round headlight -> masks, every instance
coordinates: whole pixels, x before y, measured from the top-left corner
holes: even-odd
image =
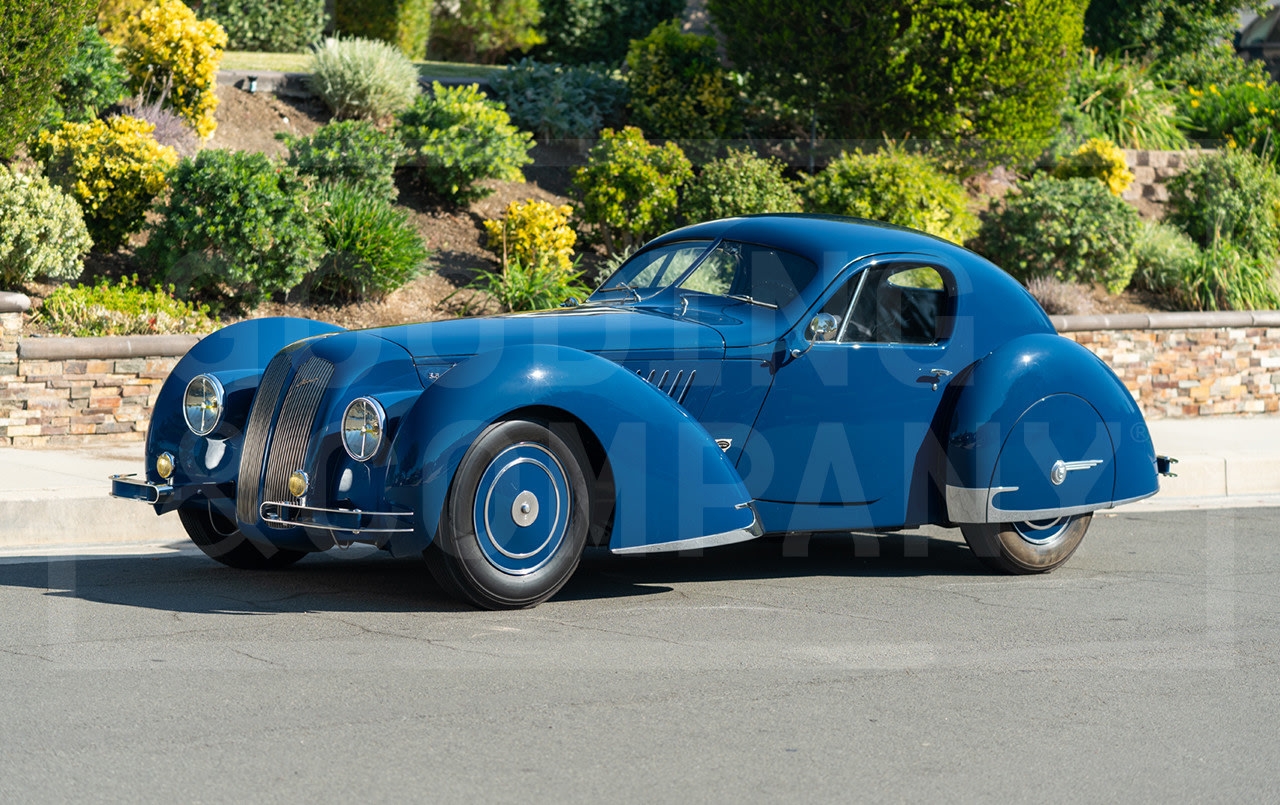
[[[345,410],[342,422],[342,436],[344,448],[349,455],[358,461],[366,461],[376,454],[381,444],[385,428],[386,419],[384,409],[375,399],[362,397],[351,402]]]
[[[217,378],[208,374],[201,374],[192,379],[187,386],[183,402],[183,412],[187,425],[194,434],[204,436],[212,432],[217,426],[222,416],[224,400],[224,388]]]

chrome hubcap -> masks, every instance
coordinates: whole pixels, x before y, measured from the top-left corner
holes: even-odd
[[[1029,543],[1040,546],[1048,545],[1062,538],[1071,521],[1070,517],[1059,517],[1051,520],[1030,521],[1014,523],[1013,528],[1023,540]]]

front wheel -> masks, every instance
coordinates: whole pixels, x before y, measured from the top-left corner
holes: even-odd
[[[240,569],[277,569],[293,564],[304,556],[305,552],[283,549],[262,549],[248,539],[238,528],[236,523],[213,510],[212,506],[207,504],[200,506],[185,507],[178,509],[179,518],[192,541],[208,556],[225,565]]]
[[[1028,574],[1048,572],[1064,564],[1079,546],[1091,522],[1092,514],[1087,513],[1048,520],[997,524],[966,524],[961,526],[964,538],[975,555],[986,565],[1001,572],[1016,574]]]
[[[588,461],[574,426],[531,419],[512,419],[490,425],[468,449],[452,482],[437,536],[424,554],[433,576],[448,591],[489,609],[523,608],[542,602],[559,590],[575,572],[587,538],[591,507],[591,489],[587,481]]]

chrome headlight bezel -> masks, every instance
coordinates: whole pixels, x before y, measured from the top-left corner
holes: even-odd
[[[384,439],[386,428],[386,416],[384,408],[377,400],[371,397],[359,397],[348,404],[343,413],[340,428],[341,439],[344,449],[351,458],[360,462],[366,462],[377,455]]]
[[[214,431],[220,423],[225,409],[225,389],[216,376],[207,373],[198,375],[188,383],[183,395],[182,410],[185,422],[192,433],[198,436],[206,436]]]

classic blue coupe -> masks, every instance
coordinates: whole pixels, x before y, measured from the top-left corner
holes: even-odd
[[[1037,574],[1062,565],[1081,543],[1093,512],[1154,495],[1166,460],[1155,455],[1142,415],[1119,378],[1087,349],[1057,335],[1044,311],[1012,277],[968,250],[912,230],[866,221],[811,215],[765,215],[713,221],[676,230],[646,244],[581,304],[571,300],[559,310],[351,331],[309,320],[275,318],[239,322],[201,340],[177,365],[158,396],[147,440],[146,477],[114,476],[112,494],[177,512],[192,540],[213,558],[236,568],[281,567],[311,552],[356,542],[374,543],[397,556],[423,554],[434,577],[450,592],[484,608],[528,607],[549,598],[570,578],[587,543],[625,554],[708,548],[777,533],[899,529],[927,523],[959,527],[977,558],[1001,572]]]

